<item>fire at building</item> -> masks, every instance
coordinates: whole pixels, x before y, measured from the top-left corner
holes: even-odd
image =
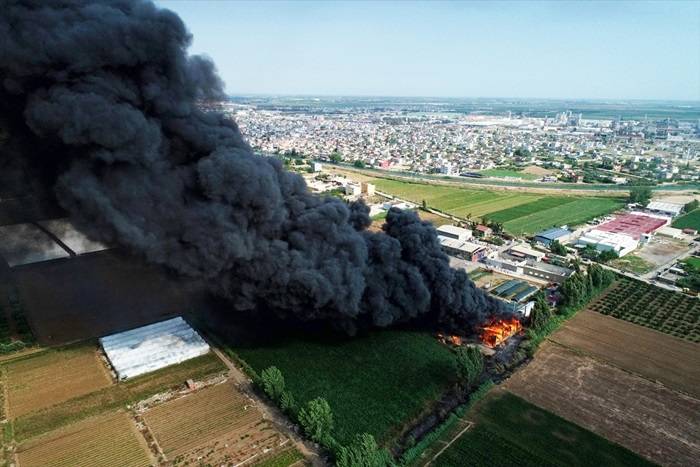
[[[522,330],[522,326],[520,322],[517,318],[512,318],[508,319],[497,319],[481,328],[480,337],[483,344],[491,348],[494,348]]]

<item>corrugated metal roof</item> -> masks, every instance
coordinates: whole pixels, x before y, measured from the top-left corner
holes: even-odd
[[[175,318],[100,338],[100,342],[110,362],[114,368],[120,380],[140,375],[205,354],[209,351],[209,346],[181,316]]]

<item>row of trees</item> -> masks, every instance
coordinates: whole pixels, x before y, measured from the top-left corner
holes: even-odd
[[[588,302],[592,297],[611,284],[615,280],[616,275],[613,271],[606,269],[599,265],[593,264],[588,267],[587,273],[580,271],[576,272],[571,276],[565,280],[559,289],[565,306],[579,306]]]
[[[394,465],[389,451],[379,448],[372,434],[364,433],[356,435],[352,442],[344,446],[335,440],[332,433],[334,425],[333,414],[329,402],[324,398],[318,397],[309,401],[299,408],[290,391],[286,389],[286,384],[283,374],[277,367],[271,366],[261,372],[258,384],[269,397],[293,420],[298,424],[308,438],[328,449],[335,457],[336,465],[340,467],[382,467]]]

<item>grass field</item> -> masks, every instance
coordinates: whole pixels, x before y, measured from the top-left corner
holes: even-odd
[[[6,382],[9,416],[15,418],[33,411],[39,410],[70,399],[84,395],[108,386],[112,383],[106,368],[98,356],[96,347],[91,344],[59,350],[51,350],[15,359],[3,364]]]
[[[700,301],[690,297],[622,276],[608,291],[589,305],[589,309],[637,324],[642,325],[694,343],[700,342],[700,330],[697,325],[700,318]]]
[[[177,464],[238,465],[251,459],[261,452],[271,452],[280,446],[285,439],[263,419],[261,413],[253,402],[236,389],[229,381],[209,387],[190,395],[161,404],[147,411],[143,417],[167,458]]]
[[[18,417],[13,421],[15,440],[22,441],[89,417],[124,407],[128,404],[144,399],[152,395],[183,384],[188,379],[198,380],[210,375],[225,371],[225,366],[214,354],[207,354],[202,356],[150,373],[94,391]]]
[[[536,180],[542,177],[533,174],[527,173],[523,171],[519,171],[506,169],[489,169],[478,172],[486,177],[509,177],[520,178],[526,180]]]
[[[320,395],[327,399],[334,413],[335,429],[334,435],[342,443],[348,443],[355,434],[366,432],[373,434],[381,444],[389,442],[402,426],[417,416],[454,381],[453,355],[450,349],[439,343],[431,334],[402,331],[386,331],[340,341],[290,340],[253,348],[233,348],[235,352],[258,372],[273,365],[280,369],[297,401],[303,403]]]
[[[692,270],[700,272],[700,257],[688,257],[681,261],[684,263],[692,269]]]
[[[524,368],[519,370],[504,383],[505,389],[530,402],[662,465],[676,466],[695,465],[700,453],[700,433],[697,429],[697,415],[700,411],[700,400],[677,392],[665,386],[572,349],[547,341],[539,347],[533,360]],[[581,452],[577,459],[582,462],[595,454]],[[590,465],[611,465],[608,461],[599,461]],[[566,442],[567,434],[561,432],[562,442]],[[517,437],[526,436],[524,431],[513,435]],[[630,460],[626,465],[640,465],[636,463]]]
[[[683,229],[684,228],[689,228],[697,230],[700,230],[700,209],[696,209],[684,215],[679,217],[672,222],[672,227]]]
[[[631,452],[589,431],[571,423],[512,394],[504,391],[493,391],[466,416],[475,424],[468,430],[434,461],[433,465],[446,467],[477,466],[578,466],[653,465]]]
[[[528,193],[513,191],[496,191],[472,189],[464,189],[456,187],[415,183],[384,179],[374,179],[378,190],[418,203],[425,200],[428,206],[464,218],[470,216],[474,219],[479,219],[485,216],[494,221],[502,222],[507,231],[514,234],[534,233],[553,226],[581,224],[591,219],[609,213],[623,206],[623,201],[619,198],[559,196]]]
[[[633,254],[631,254],[614,260],[610,262],[610,265],[619,269],[639,274],[644,274],[654,269],[655,265]]]
[[[145,442],[139,439],[135,426],[124,412],[116,412],[108,415],[89,419],[23,444],[18,447],[17,453],[20,465],[24,467],[73,467],[79,465],[109,467],[146,467],[152,464]]]

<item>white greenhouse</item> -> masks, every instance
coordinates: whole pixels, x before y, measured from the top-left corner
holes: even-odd
[[[102,346],[119,379],[122,380],[143,374],[205,354],[210,350],[208,345],[182,317],[175,318],[104,337],[99,339]]]

